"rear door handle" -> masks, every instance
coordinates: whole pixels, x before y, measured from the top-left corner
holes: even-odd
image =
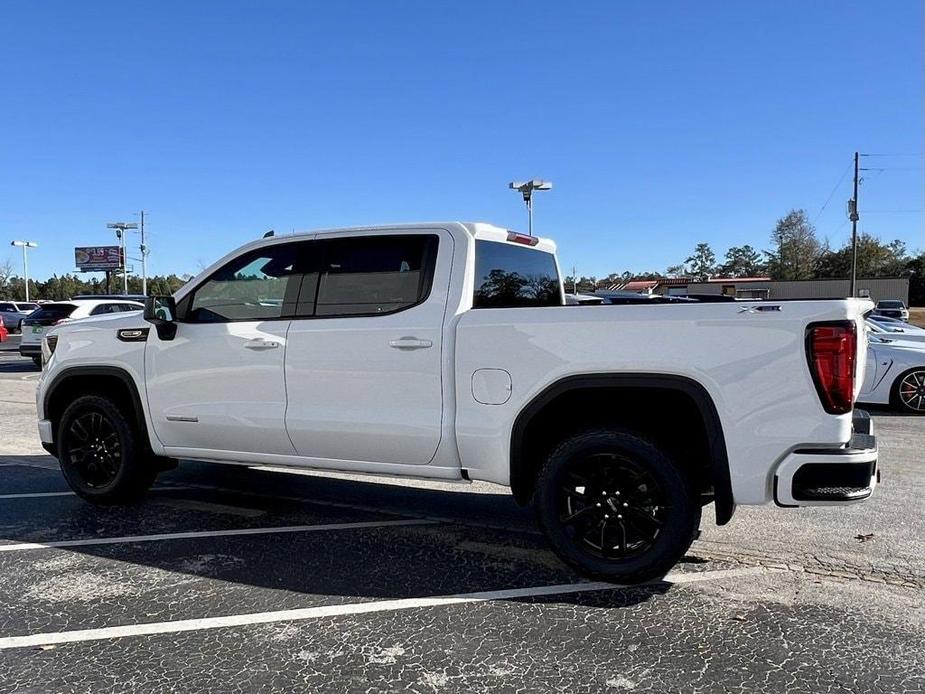
[[[275,341],[269,341],[262,338],[255,338],[244,343],[245,348],[253,350],[263,350],[274,349],[280,347],[280,343]]]
[[[426,349],[432,347],[433,344],[431,340],[414,338],[415,337],[402,337],[402,338],[391,340],[389,344],[393,348],[404,350]]]

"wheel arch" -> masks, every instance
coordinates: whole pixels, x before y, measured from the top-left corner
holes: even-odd
[[[56,432],[58,423],[67,405],[77,397],[93,394],[108,397],[125,407],[130,407],[134,416],[132,420],[137,428],[140,442],[146,447],[150,447],[147,425],[141,398],[136,382],[129,372],[123,368],[112,366],[73,366],[58,373],[45,392],[43,399],[43,410],[45,418],[53,423],[52,431]],[[49,451],[56,455],[57,440],[52,446],[55,450]]]
[[[695,437],[695,443],[704,457],[698,470],[702,482],[712,488],[717,525],[729,523],[735,509],[727,451],[721,422],[712,398],[701,384],[688,377],[664,374],[640,373],[636,374],[589,374],[566,377],[547,386],[522,409],[512,428],[510,446],[510,485],[516,501],[523,506],[532,498],[537,472],[544,450],[543,443],[534,445],[531,440],[531,433],[547,432],[551,423],[557,433],[548,436],[560,438],[570,431],[594,423],[629,425],[633,428],[652,428],[649,432],[658,440],[655,423],[646,413],[633,410],[634,403],[618,401],[606,410],[600,406],[614,396],[631,396],[639,399],[636,403],[640,408],[657,397],[666,399],[691,416],[681,422],[683,431]],[[566,410],[587,398],[591,411],[574,413]],[[559,416],[567,412],[571,414],[564,423],[557,421]]]

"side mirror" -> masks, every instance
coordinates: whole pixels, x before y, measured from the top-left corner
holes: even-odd
[[[148,296],[145,301],[145,306],[143,315],[144,319],[154,325],[161,340],[173,340],[177,332],[176,313],[176,304],[173,296]]]

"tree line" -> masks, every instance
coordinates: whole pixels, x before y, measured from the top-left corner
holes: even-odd
[[[123,293],[123,285],[121,277],[113,278],[108,289],[104,279],[95,276],[89,277],[69,273],[62,275],[54,275],[45,281],[29,279],[29,300],[61,300],[84,294]],[[23,278],[15,274],[12,262],[0,263],[0,299],[19,301],[25,300],[25,282]],[[149,295],[170,295],[185,284],[185,280],[173,274],[163,276],[159,275],[147,278],[147,290]],[[140,276],[128,275],[128,293],[133,294],[142,294],[142,281]]]
[[[750,245],[734,246],[727,249],[722,260],[718,259],[710,244],[705,242],[698,243],[691,254],[682,262],[668,267],[664,272],[612,273],[603,278],[589,277],[576,278],[578,291],[592,291],[596,288],[621,285],[632,279],[652,280],[667,278],[688,278],[702,281],[712,277],[733,278],[763,276],[776,280],[792,280],[848,278],[851,271],[852,247],[849,239],[841,248],[833,249],[826,240],[820,240],[804,209],[794,209],[778,220],[770,237],[770,248],[760,251]],[[861,278],[910,277],[910,304],[925,305],[925,252],[918,250],[910,252],[903,241],[897,239],[886,243],[871,234],[863,233],[858,235],[857,277]],[[575,278],[568,276],[565,281],[568,291],[572,290]]]

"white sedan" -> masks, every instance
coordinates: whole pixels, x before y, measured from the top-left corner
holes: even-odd
[[[865,403],[887,404],[903,411],[919,414],[925,414],[925,342],[910,341],[904,337],[876,332],[872,330],[867,334],[869,342],[867,368],[858,401]]]
[[[917,342],[925,344],[925,329],[906,323],[897,321],[884,321],[874,316],[869,316],[866,323],[871,332],[888,338],[902,341]]]
[[[31,357],[37,366],[41,366],[41,343],[43,335],[53,326],[86,317],[143,310],[144,304],[136,301],[111,299],[80,299],[45,303],[22,321],[22,335],[19,351],[20,355]]]

